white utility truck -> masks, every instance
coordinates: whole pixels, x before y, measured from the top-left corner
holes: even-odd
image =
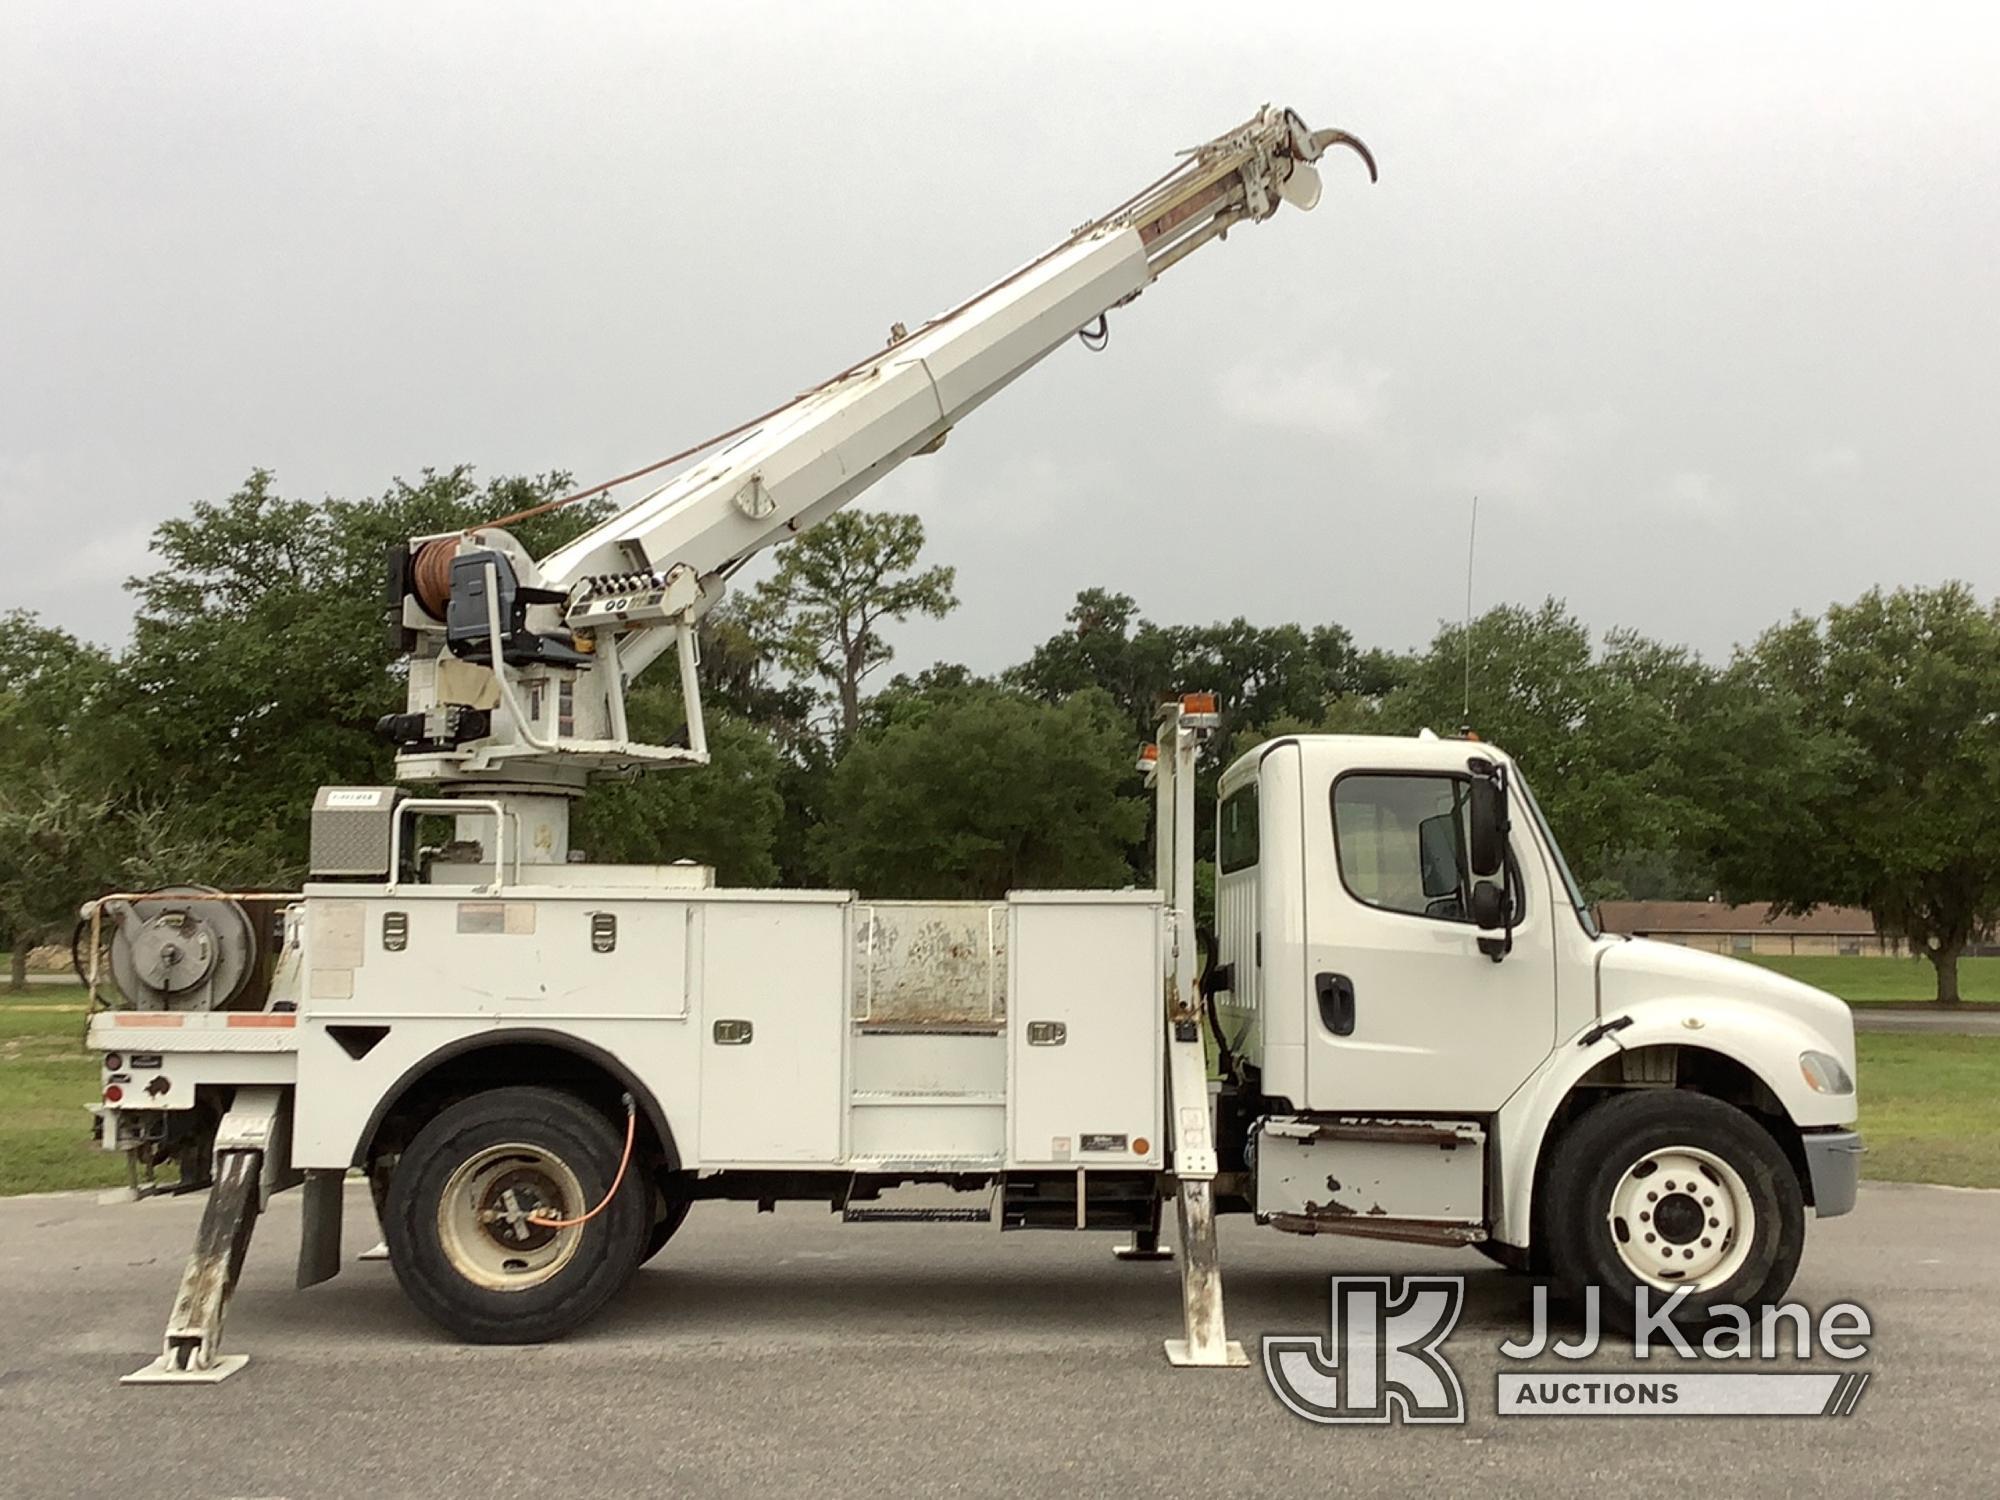
[[[1472,1247],[1576,1285],[1692,1290],[1682,1312],[1779,1297],[1800,1260],[1806,1211],[1846,1212],[1857,1176],[1852,1024],[1840,1001],[1744,964],[1598,933],[1525,782],[1503,753],[1468,738],[1284,737],[1239,758],[1219,781],[1216,934],[1204,943],[1194,924],[1194,768],[1217,715],[1205,694],[1167,704],[1140,761],[1156,791],[1156,886],[1124,891],[1019,891],[992,902],[875,902],[846,891],[721,889],[701,866],[572,863],[567,814],[591,779],[706,761],[695,624],[744,561],[830,514],[1074,335],[1100,342],[1107,314],[1230,226],[1317,202],[1321,152],[1360,142],[1268,107],[1048,253],[804,395],[735,429],[652,494],[546,558],[531,558],[500,524],[411,541],[391,558],[393,626],[408,663],[408,710],[383,722],[398,747],[398,787],[325,787],[312,807],[309,883],[283,896],[184,890],[103,897],[87,909],[102,1146],[212,1189],[158,1359],[133,1379],[218,1380],[243,1361],[219,1350],[223,1309],[269,1194],[302,1185],[301,1287],[337,1273],[345,1179],[366,1172],[394,1273],[417,1308],[465,1340],[522,1343],[560,1336],[593,1314],[705,1199],[822,1201],[851,1221],[987,1221],[1002,1229],[1121,1230],[1125,1256],[1159,1256],[1162,1203],[1176,1204],[1185,1328],[1167,1349],[1177,1365],[1243,1363],[1224,1326],[1214,1215],[1241,1211],[1278,1230]],[[687,744],[638,744],[626,729],[626,685],[669,647],[677,651]]]

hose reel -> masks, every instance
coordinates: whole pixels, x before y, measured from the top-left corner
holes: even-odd
[[[110,977],[131,1007],[151,1011],[203,1011],[224,1009],[262,988],[262,950],[257,923],[244,903],[205,887],[170,887],[144,896],[106,900],[102,914],[109,928]]]

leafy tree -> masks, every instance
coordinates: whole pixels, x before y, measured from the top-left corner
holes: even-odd
[[[863,705],[862,722],[864,727],[881,728],[907,715],[913,704],[921,705],[926,701],[971,688],[992,688],[998,686],[992,680],[978,676],[962,664],[938,662],[914,675],[899,673]]]
[[[596,863],[661,863],[685,859],[714,866],[722,884],[765,886],[779,877],[776,849],[785,812],[780,752],[765,733],[726,711],[705,719],[711,759],[707,766],[656,770],[625,782],[593,784],[572,812],[571,843]],[[629,722],[634,735],[651,743],[667,743],[682,734],[679,688],[670,681],[637,687],[628,697]]]
[[[59,766],[44,766],[23,784],[0,787],[0,911],[11,946],[10,988],[18,992],[27,988],[27,960],[32,947],[71,927],[81,902],[100,888],[106,830],[112,807],[105,795],[66,783]]]
[[[162,523],[153,539],[157,568],[129,583],[139,602],[133,643],[120,664],[118,690],[132,729],[126,779],[134,788],[156,788],[161,767],[174,768],[170,796],[202,813],[208,836],[249,852],[259,882],[292,879],[303,865],[309,797],[321,783],[384,781],[390,775],[391,751],[375,734],[376,719],[401,705],[401,687],[381,613],[385,549],[411,535],[456,529],[541,502],[567,485],[564,474],[477,482],[464,466],[395,483],[377,499],[310,502],[282,497],[269,471],[259,469],[225,501],[196,503],[189,516]],[[584,502],[512,527],[531,552],[543,553],[592,525],[604,508]]]
[[[1385,691],[1393,671],[1390,657],[1357,651],[1350,634],[1338,625],[1258,627],[1241,618],[1205,626],[1161,625],[1139,617],[1135,600],[1100,588],[1081,591],[1065,618],[1070,628],[1040,644],[1027,662],[1007,673],[1009,683],[1051,702],[1086,688],[1100,688],[1120,706],[1136,736],[1151,737],[1158,704],[1189,691],[1216,691],[1227,730],[1268,724],[1283,718],[1315,719],[1329,703],[1345,695]]]
[[[109,863],[105,835],[113,811],[106,770],[112,732],[112,662],[105,652],[18,610],[0,617],[0,934],[11,950],[10,987],[25,989],[29,949],[68,929],[79,904],[102,886]]]
[[[1038,645],[1029,661],[1007,672],[1005,681],[1045,701],[1058,702],[1088,688],[1106,693],[1118,706],[1130,736],[1127,754],[1155,736],[1157,705],[1188,691],[1215,691],[1222,725],[1212,752],[1199,763],[1196,787],[1197,850],[1211,854],[1214,790],[1218,776],[1236,754],[1265,737],[1263,725],[1316,721],[1336,700],[1385,691],[1394,671],[1391,657],[1357,651],[1348,632],[1337,625],[1258,627],[1241,618],[1203,626],[1161,625],[1141,617],[1131,596],[1094,588],[1081,591],[1065,617],[1070,628]],[[1135,875],[1150,881],[1151,870],[1135,868]]]
[[[1676,851],[1694,814],[1687,798],[1680,757],[1685,740],[1710,705],[1713,673],[1685,649],[1659,645],[1629,632],[1611,631],[1601,652],[1594,651],[1590,630],[1553,598],[1535,609],[1503,605],[1465,625],[1443,625],[1428,650],[1408,664],[1406,680],[1383,700],[1375,721],[1387,732],[1410,733],[1427,726],[1446,733],[1463,724],[1510,754],[1528,777],[1586,891],[1595,897],[1622,893],[1612,869],[1637,851]]]
[[[1722,814],[1708,830],[1726,891],[1800,912],[1822,902],[1846,902],[1869,909],[1882,933],[1901,937],[1934,965],[1940,1003],[1959,1002],[1958,959],[1968,944],[1992,934],[2000,916],[2000,605],[1982,605],[1967,585],[1952,584],[1872,592],[1817,619],[1798,617],[1769,631],[1733,665],[1733,711],[1713,729],[1730,739],[1730,757],[1701,768]]]
[[[814,854],[826,877],[875,897],[999,898],[1009,889],[1119,886],[1130,882],[1129,850],[1143,834],[1147,814],[1131,769],[1132,737],[1116,706],[1102,692],[1086,691],[1053,705],[990,686],[971,686],[928,697],[906,696],[882,724],[861,730],[828,780],[824,820],[812,831]]]
[[[733,594],[707,613],[698,624],[703,704],[761,729],[783,747],[799,747],[808,737],[808,725],[813,701],[811,688],[774,679],[775,650],[759,636],[759,622],[748,602]]]
[[[1641,900],[1686,901],[1705,900],[1717,891],[1717,878],[1711,865],[1701,855],[1677,848],[1646,848],[1614,851],[1602,859],[1593,878],[1590,895],[1592,900]]]
[[[841,741],[851,740],[860,723],[862,681],[894,655],[880,631],[885,620],[903,621],[915,613],[940,619],[958,604],[953,591],[955,569],[942,565],[915,572],[924,543],[923,526],[914,515],[845,511],[824,520],[782,550],[776,575],[757,586],[752,613],[780,663],[799,677],[831,683]]]

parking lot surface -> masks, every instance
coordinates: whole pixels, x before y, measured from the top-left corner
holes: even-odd
[[[1795,1297],[1815,1307],[1851,1298],[1873,1313],[1872,1383],[1847,1419],[1501,1418],[1493,1414],[1499,1343],[1527,1328],[1530,1284],[1470,1253],[1294,1238],[1226,1219],[1222,1247],[1231,1331],[1255,1351],[1257,1335],[1326,1330],[1330,1274],[1420,1271],[1468,1276],[1467,1310],[1448,1346],[1471,1407],[1465,1426],[1391,1429],[1313,1426],[1282,1409],[1258,1370],[1174,1371],[1159,1342],[1179,1329],[1176,1267],[1113,1261],[1105,1235],[997,1234],[980,1226],[844,1226],[820,1209],[706,1205],[600,1320],[569,1342],[540,1348],[467,1348],[449,1342],[405,1305],[388,1265],[351,1260],[374,1238],[363,1195],[349,1197],[348,1264],[333,1283],[294,1292],[297,1194],[280,1196],[259,1229],[223,1341],[252,1362],[223,1385],[194,1388],[120,1387],[116,1379],[152,1355],[201,1208],[198,1198],[108,1205],[87,1194],[1,1200],[0,1495],[528,1497],[730,1493],[1056,1495],[1077,1493],[1234,1494],[1895,1495],[2000,1493],[2000,1449],[1990,1435],[2000,1407],[2000,1314],[1993,1295],[2000,1194],[1868,1184],[1855,1215],[1813,1226]],[[1599,1363],[1633,1368],[1629,1345]]]

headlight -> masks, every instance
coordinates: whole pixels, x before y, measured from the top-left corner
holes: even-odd
[[[1846,1095],[1854,1092],[1854,1082],[1838,1058],[1820,1051],[1806,1051],[1799,1056],[1801,1071],[1808,1086],[1815,1092],[1831,1095]]]

